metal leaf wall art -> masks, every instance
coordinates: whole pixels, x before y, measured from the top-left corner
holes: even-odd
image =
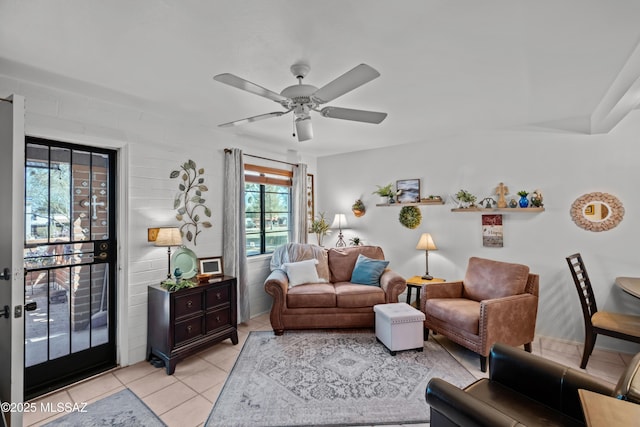
[[[202,196],[208,189],[204,182],[204,168],[197,169],[196,164],[193,160],[189,160],[180,166],[180,170],[173,170],[170,174],[171,179],[180,178],[180,182],[178,186],[179,190],[174,201],[174,209],[177,209],[176,219],[184,223],[180,227],[181,235],[197,246],[197,238],[201,231],[200,227],[207,228],[212,228],[212,223],[207,220],[202,221],[203,217],[211,218],[211,210],[204,205],[205,200]]]

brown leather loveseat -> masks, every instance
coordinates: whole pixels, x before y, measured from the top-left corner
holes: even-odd
[[[325,249],[317,245],[294,243],[290,243],[277,248],[272,255],[271,272],[264,284],[265,291],[274,298],[270,316],[271,324],[275,334],[280,336],[285,330],[300,329],[347,328],[374,327],[374,317],[373,305],[398,302],[398,297],[406,288],[406,280],[397,273],[387,268],[382,271],[376,285],[351,283],[352,275],[360,254],[368,259],[364,262],[376,263],[375,260],[384,260],[384,254],[381,248],[376,246],[365,246]],[[304,283],[291,287],[287,268],[292,264],[312,260],[318,261],[315,267],[318,282]]]

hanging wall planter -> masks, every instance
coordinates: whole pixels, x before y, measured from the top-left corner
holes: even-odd
[[[366,211],[365,205],[364,204],[361,199],[359,199],[355,201],[355,202],[352,206],[352,211],[356,217],[360,217],[364,215]]]
[[[410,229],[415,229],[420,225],[422,218],[421,212],[419,208],[415,206],[405,206],[401,208],[399,216],[399,222],[404,226]]]

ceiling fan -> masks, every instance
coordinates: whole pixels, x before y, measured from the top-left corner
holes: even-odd
[[[275,101],[285,108],[285,111],[276,111],[218,125],[222,127],[234,126],[278,116],[293,112],[297,136],[299,141],[309,140],[313,138],[310,112],[314,111],[318,112],[324,117],[378,124],[386,118],[386,113],[354,109],[327,106],[319,110],[319,105],[327,103],[380,76],[380,73],[368,65],[360,64],[319,89],[314,86],[301,83],[310,70],[310,65],[303,63],[296,63],[290,67],[291,72],[298,80],[298,84],[286,87],[279,94],[229,73],[225,73],[214,76],[215,80],[266,98]]]

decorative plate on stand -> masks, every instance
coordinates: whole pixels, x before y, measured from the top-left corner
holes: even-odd
[[[176,268],[180,268],[182,272],[182,278],[189,279],[193,277],[197,274],[198,268],[198,264],[196,254],[191,250],[185,247],[181,247],[174,252],[172,256],[172,273]]]

